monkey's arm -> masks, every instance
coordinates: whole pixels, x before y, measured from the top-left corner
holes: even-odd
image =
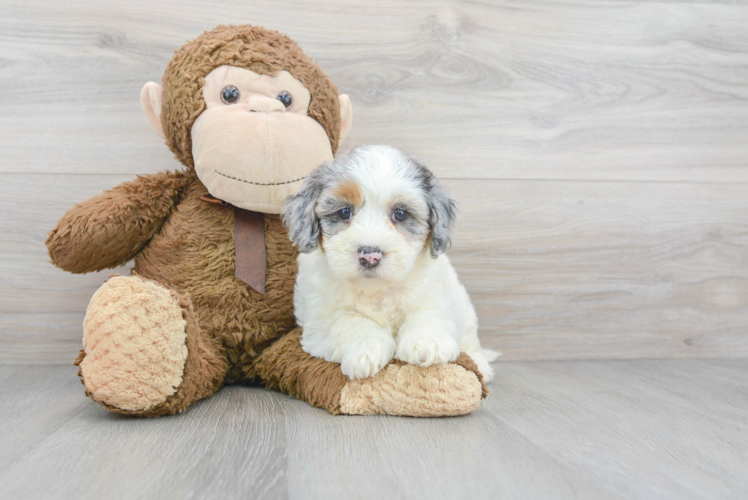
[[[46,243],[51,260],[56,266],[73,273],[85,273],[119,266],[133,258],[159,230],[167,217],[178,202],[185,186],[194,180],[194,174],[179,172],[162,172],[154,175],[139,176],[136,180],[124,183],[69,210],[58,223],[47,239]]]

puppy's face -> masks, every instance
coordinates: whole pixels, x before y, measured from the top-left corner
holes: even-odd
[[[418,257],[428,248],[435,258],[450,245],[451,226],[454,218],[454,203],[425,167],[396,149],[384,146],[358,147],[346,155],[325,164],[308,177],[299,192],[288,199],[282,216],[289,230],[291,239],[304,252],[309,252],[319,247],[323,250],[332,272],[341,279],[379,279],[394,283],[404,280],[410,273]]]
[[[321,245],[333,273],[340,278],[348,279],[377,277],[390,282],[400,281],[408,275],[424,246],[429,233],[428,217],[429,211],[423,192],[413,180],[394,168],[383,158],[372,157],[360,168],[353,169],[348,175],[334,182],[323,190],[316,204],[315,211],[321,230]]]

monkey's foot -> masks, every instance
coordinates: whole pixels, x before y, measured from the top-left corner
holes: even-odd
[[[135,276],[115,276],[110,279],[93,295],[84,320],[83,352],[79,358],[80,374],[88,395],[108,408],[123,411],[146,411],[162,403],[175,394],[182,382],[185,365],[188,356],[187,337],[187,322],[179,298],[168,289],[152,281],[147,281]]]
[[[342,389],[340,400],[340,413],[353,415],[378,414],[423,417],[450,416],[463,415],[476,410],[487,391],[475,364],[468,355],[462,353],[458,359],[453,363],[422,367],[396,362],[390,364],[375,376],[367,379],[350,381]]]
[[[312,357],[300,347],[301,328],[297,328],[280,339],[262,353],[255,363],[252,375],[262,379],[266,386],[286,392],[317,407],[324,408],[334,414],[381,414],[428,417],[463,415],[476,410],[488,392],[477,367],[468,354],[462,353],[455,362],[427,367],[421,367],[393,361],[372,378],[352,381],[342,373],[339,364]]]

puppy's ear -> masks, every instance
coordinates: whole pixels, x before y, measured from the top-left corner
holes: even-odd
[[[324,165],[308,176],[300,190],[294,195],[287,197],[284,201],[284,206],[281,216],[284,225],[288,231],[290,240],[304,253],[309,253],[317,248],[320,234],[320,227],[319,220],[315,213],[316,202],[324,186],[322,170],[327,165]]]
[[[438,182],[432,172],[414,155],[407,154],[405,155],[417,171],[416,175],[420,180],[429,210],[428,222],[430,229],[429,243],[431,256],[436,258],[451,247],[451,240],[452,230],[456,217],[456,203],[449,195],[448,191]]]
[[[427,202],[429,209],[429,225],[431,230],[430,239],[430,252],[432,257],[436,258],[442,253],[451,247],[451,240],[452,230],[456,216],[456,205],[453,199],[449,195],[446,189],[440,184],[432,176],[430,180],[430,188],[427,192]]]

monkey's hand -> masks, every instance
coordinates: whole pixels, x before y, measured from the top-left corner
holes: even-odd
[[[168,172],[151,175],[139,176],[136,180],[124,183],[69,210],[58,223],[47,239],[46,243],[51,260],[56,266],[73,273],[85,273],[120,266],[133,258],[160,229],[163,223],[178,202],[184,187],[194,180],[194,173]]]

